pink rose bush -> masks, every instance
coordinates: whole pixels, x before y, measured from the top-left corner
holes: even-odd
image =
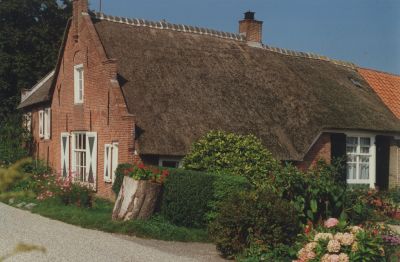
[[[323,223],[323,225],[309,232],[304,237],[305,239],[303,247],[298,251],[297,258],[294,262],[314,262],[318,261],[325,262],[341,262],[364,261],[386,261],[385,258],[383,242],[381,237],[373,232],[376,231],[369,229],[356,226],[349,226],[335,218],[330,218]]]

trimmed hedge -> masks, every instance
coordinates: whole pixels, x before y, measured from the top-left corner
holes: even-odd
[[[189,227],[200,228],[206,227],[217,215],[217,209],[221,201],[233,193],[248,189],[250,188],[250,184],[246,178],[237,176],[225,175],[218,175],[196,171],[192,171],[180,169],[171,169],[170,174],[164,185],[164,190],[161,211],[162,215],[171,222],[177,225]]]

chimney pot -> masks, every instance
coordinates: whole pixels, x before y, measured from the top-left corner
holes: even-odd
[[[248,11],[243,14],[245,15],[244,19],[249,20],[254,20],[255,16],[255,12]]]

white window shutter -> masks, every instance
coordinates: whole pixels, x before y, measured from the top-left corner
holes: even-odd
[[[44,112],[45,111],[41,110],[39,112],[39,137],[42,138],[44,137]]]
[[[113,143],[112,146],[112,168],[111,172],[112,178],[112,182],[114,182],[115,178],[115,173],[118,166],[119,159],[118,161],[119,154],[118,152],[119,144],[117,143]]]
[[[97,173],[97,133],[95,132],[87,132],[86,135],[86,176],[89,183],[96,187]]]
[[[51,129],[51,110],[50,108],[46,108],[44,114],[44,138],[46,139],[50,139]]]
[[[111,154],[112,146],[109,144],[105,144],[104,151],[104,181],[107,182],[111,182]]]
[[[70,147],[69,140],[69,133],[61,133],[61,175],[63,178],[67,178],[69,175],[69,160],[70,156],[69,147]]]

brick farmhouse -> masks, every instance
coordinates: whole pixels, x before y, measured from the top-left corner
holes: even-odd
[[[255,134],[277,159],[293,163],[306,170],[320,159],[330,162],[335,157],[347,157],[347,182],[383,188],[398,184],[399,173],[397,168],[399,161],[394,153],[397,148],[396,140],[400,132],[400,122],[382,101],[353,64],[317,55],[267,46],[261,42],[262,22],[255,20],[254,13],[248,11],[239,23],[239,34],[229,33],[191,26],[116,17],[89,11],[87,0],[73,0],[73,17],[67,24],[56,67],[32,88],[23,92],[19,108],[25,112],[27,126],[34,136],[32,154],[46,162],[63,176],[73,175],[75,180],[90,185],[101,197],[114,198],[111,190],[116,164],[140,160],[147,164],[174,167],[179,166],[183,157],[190,151],[191,144],[210,130],[221,130],[243,134]]]

